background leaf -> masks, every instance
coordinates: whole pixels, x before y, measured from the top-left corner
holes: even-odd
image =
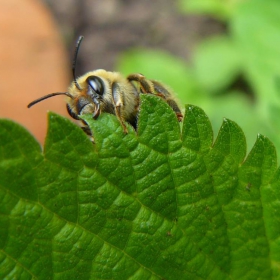
[[[194,49],[194,55],[191,63],[182,63],[183,60],[159,51],[136,50],[126,52],[120,59],[116,69],[126,74],[141,71],[147,78],[160,80],[169,85],[174,90],[182,104],[189,103],[203,107],[213,124],[214,134],[217,134],[223,118],[233,119],[240,124],[245,133],[248,146],[251,150],[254,143],[256,135],[260,133],[270,138],[278,150],[280,149],[279,132],[279,117],[280,112],[279,93],[279,67],[280,55],[278,45],[280,45],[280,2],[276,0],[270,0],[266,2],[259,0],[222,1],[216,0],[183,1],[178,1],[180,9],[189,13],[197,12],[210,14],[220,19],[225,27],[224,34],[208,38],[200,42]]]
[[[247,0],[179,0],[178,5],[180,10],[188,13],[203,14],[208,14],[214,16],[223,20],[225,20],[230,17],[235,10],[238,6],[238,5]]]
[[[280,52],[278,46],[280,43],[280,2],[271,0],[268,5],[262,1],[255,0],[246,2],[239,6],[238,12],[232,17],[231,26],[233,37],[237,44],[239,51],[242,56],[242,64],[243,72],[250,83],[256,95],[256,106],[259,114],[268,127],[266,135],[270,136],[279,148],[279,125],[275,122],[279,112],[280,103],[279,100],[279,92],[277,89],[277,78],[280,72],[280,67],[278,62],[280,59]]]
[[[241,69],[241,60],[238,52],[237,52],[233,42],[231,42],[229,38],[220,36],[221,37],[212,38],[206,41],[206,40],[200,44],[195,51],[194,58],[195,74],[197,78],[198,82],[204,89],[208,93],[224,90],[236,79]]]
[[[208,99],[203,94],[190,67],[184,63],[180,59],[159,50],[148,50],[140,49],[138,50],[132,50],[127,52],[120,57],[117,66],[118,71],[126,75],[133,73],[145,73],[146,78],[157,80],[169,86],[175,92],[182,103],[196,103],[202,99]]]

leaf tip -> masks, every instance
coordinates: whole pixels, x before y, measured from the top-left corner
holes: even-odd
[[[51,111],[47,111],[47,114],[48,120],[54,120],[59,118],[63,118],[63,117]]]
[[[191,105],[187,104],[186,106],[185,104],[185,109],[189,111],[192,111],[193,110],[195,106],[193,105]]]
[[[260,133],[258,133],[257,136],[257,140],[264,140],[268,137],[265,136]]]

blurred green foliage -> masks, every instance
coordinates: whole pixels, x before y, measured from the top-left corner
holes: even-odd
[[[222,21],[227,27],[225,34],[205,39],[196,47],[191,66],[180,59],[160,51],[142,50],[132,50],[122,55],[117,66],[118,70],[125,73],[140,72],[151,79],[156,79],[171,87],[176,93],[182,104],[191,103],[203,108],[210,117],[216,134],[224,116],[237,122],[245,132],[250,149],[256,139],[257,133],[261,133],[269,137],[280,151],[280,81],[280,0],[274,0],[233,0],[229,1],[215,0],[178,0],[179,9],[183,12],[191,13],[208,14]]]
[[[244,2],[249,0],[178,0],[178,5],[180,10],[187,13],[208,14],[212,15],[222,20],[227,20],[233,13],[240,3]]]

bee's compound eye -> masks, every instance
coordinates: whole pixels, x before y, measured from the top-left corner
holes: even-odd
[[[89,76],[87,79],[88,86],[89,85],[92,89],[93,91],[100,95],[103,95],[104,93],[104,83],[101,78],[100,78],[96,76]]]

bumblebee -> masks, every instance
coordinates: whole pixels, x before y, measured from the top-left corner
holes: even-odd
[[[88,72],[80,77],[76,78],[76,73],[75,73],[77,57],[79,49],[83,36],[80,36],[77,42],[72,68],[73,80],[69,87],[67,92],[57,92],[46,95],[28,104],[28,108],[48,98],[58,95],[66,95],[68,98],[66,106],[70,116],[75,119],[80,120],[79,116],[85,114],[92,114],[93,118],[97,119],[102,112],[106,112],[116,115],[123,129],[124,133],[128,132],[125,122],[130,123],[136,130],[137,124],[137,117],[139,110],[139,98],[140,94],[153,94],[166,101],[169,106],[173,109],[177,117],[178,121],[182,121],[183,116],[178,105],[174,99],[173,95],[167,88],[157,81],[147,79],[141,74],[131,74],[126,77],[117,72],[112,72],[101,69]],[[90,129],[86,126],[81,128],[88,134],[91,135]]]

